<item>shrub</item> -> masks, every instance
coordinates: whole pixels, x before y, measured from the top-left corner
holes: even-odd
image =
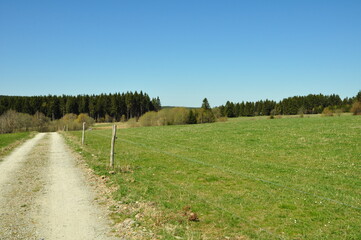
[[[210,109],[208,110],[206,110],[202,108],[203,109],[197,109],[196,113],[197,115],[197,123],[211,123],[215,122],[216,119],[213,113]]]
[[[128,127],[141,126],[153,126],[174,125],[189,124],[204,123],[208,123],[215,122],[216,119],[211,109],[206,109],[208,110],[202,109],[190,110],[180,107],[175,108],[169,108],[163,109],[158,112],[148,112],[139,118],[138,124],[133,120],[128,122]]]
[[[0,118],[0,132],[3,133],[11,133],[15,131],[17,127],[17,112],[13,110],[7,110]]]
[[[322,115],[325,116],[333,116],[333,110],[332,112],[331,108],[327,107],[323,109],[325,110],[322,111]]]
[[[56,122],[58,127],[58,129],[70,130],[70,131],[74,130],[78,130],[82,129],[82,124],[77,121],[78,116],[76,114],[70,113],[65,115],[62,118]]]
[[[145,113],[143,116],[142,115],[139,119],[139,124],[142,126],[156,126],[158,124],[157,119],[157,112],[153,111]]]
[[[301,118],[303,118],[304,117],[305,109],[302,105],[301,109],[300,107],[297,113],[300,117]]]
[[[94,124],[95,120],[92,118],[87,115],[89,114],[84,113],[80,113],[82,114],[79,114],[76,120],[78,123],[83,124],[81,123],[85,122],[87,126],[90,126]]]
[[[216,119],[218,119],[222,117],[226,117],[222,114],[222,112],[220,107],[216,107],[212,109],[212,111]]]
[[[69,114],[65,114],[61,119],[61,120],[66,121],[75,121],[77,119],[77,115],[72,113],[67,113]]]
[[[351,111],[354,115],[361,115],[361,103],[360,101],[356,101],[352,106]]]
[[[53,131],[66,130],[81,130],[83,122],[86,122],[86,126],[87,128],[93,125],[95,121],[94,119],[89,116],[87,115],[89,114],[82,113],[77,116],[76,114],[70,113],[65,115],[60,119],[49,123],[49,130]]]
[[[123,114],[120,119],[120,122],[126,122],[126,116]]]
[[[127,126],[130,127],[138,127],[139,125],[139,124],[136,119],[137,118],[132,118],[127,121]]]
[[[106,114],[104,118],[104,122],[111,123],[109,122],[114,122],[114,119],[108,114]]]
[[[228,118],[226,117],[220,117],[216,119],[218,123],[219,122],[224,122],[228,121]]]
[[[49,126],[50,120],[51,119],[47,117],[42,113],[37,111],[33,117],[33,125],[37,131],[43,132],[48,131],[50,131]]]
[[[343,114],[343,109],[337,109],[336,108],[335,113],[337,116],[341,116],[342,112]]]
[[[173,120],[172,124],[174,125],[178,125],[185,124],[187,123],[188,115],[189,115],[189,111],[185,108],[172,108],[170,112],[169,112],[172,116]]]
[[[43,113],[38,112],[33,116],[23,113],[19,113],[13,110],[9,110],[0,116],[0,133],[10,133],[20,131],[32,131],[30,130],[39,131],[49,131],[49,127],[50,119],[46,117]]]

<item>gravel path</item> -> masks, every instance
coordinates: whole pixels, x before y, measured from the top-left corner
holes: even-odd
[[[40,133],[15,150],[0,163],[0,240],[23,239],[52,239],[115,239],[110,236],[110,225],[105,210],[94,201],[95,196],[91,189],[86,183],[84,174],[76,164],[76,160],[64,142],[63,138],[57,133]]]

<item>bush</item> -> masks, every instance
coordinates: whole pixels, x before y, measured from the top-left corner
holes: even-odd
[[[137,118],[132,118],[128,120],[126,124],[127,124],[128,127],[138,127],[139,125],[139,124],[136,119]]]
[[[325,116],[333,116],[333,110],[332,112],[331,108],[327,107],[323,109],[325,110],[322,111],[322,115]]]
[[[303,118],[304,117],[305,109],[302,105],[301,109],[300,107],[297,113],[300,117],[301,118]]]
[[[13,110],[7,110],[0,118],[0,132],[3,133],[11,133],[15,131],[17,127],[17,112]]]
[[[128,126],[132,127],[135,126],[153,126],[174,125],[189,124],[204,123],[208,123],[215,122],[216,119],[211,109],[206,109],[208,110],[202,109],[190,110],[180,107],[175,108],[169,108],[163,109],[158,112],[148,112],[139,118],[138,124],[137,122],[136,125],[133,119],[130,123],[128,120]],[[224,118],[220,121],[225,121],[228,119]]]
[[[120,119],[120,122],[126,122],[126,116],[123,114]]]
[[[89,114],[84,113],[80,113],[82,114],[79,114],[76,120],[79,124],[83,124],[81,123],[85,122],[87,126],[90,126],[94,124],[95,122],[96,121],[92,118],[87,115]]]
[[[216,119],[213,113],[210,109],[208,110],[206,110],[202,108],[203,109],[197,109],[196,113],[197,117],[197,123],[211,123],[215,122]]]
[[[158,125],[157,116],[157,112],[153,111],[145,113],[143,116],[142,115],[139,119],[139,124],[142,126],[154,126]]]
[[[106,114],[104,118],[104,122],[110,123],[115,121],[114,120],[110,115]]]
[[[216,119],[218,123],[219,122],[224,122],[228,121],[228,118],[226,117],[220,117]]]
[[[212,109],[212,111],[216,119],[218,119],[224,117],[225,117],[222,113],[221,109],[220,107],[216,107]]]
[[[186,124],[188,119],[189,113],[189,111],[185,108],[172,108],[170,112],[171,116],[173,119],[172,125],[177,125]]]
[[[334,111],[337,116],[342,116],[340,115],[344,112],[343,109],[337,109]]]
[[[148,112],[139,118],[139,125],[142,126],[154,126],[171,125],[175,125],[186,124],[188,119],[189,113],[189,111],[185,108],[166,108],[168,109],[163,109],[158,112]]]
[[[78,115],[71,113],[65,115],[60,119],[49,123],[49,130],[53,131],[66,130],[71,130],[69,131],[76,130],[81,130],[82,128],[83,122],[86,122],[86,128],[87,128],[93,125],[95,121],[94,119],[88,116],[88,114],[82,113]]]
[[[49,131],[49,127],[50,119],[46,117],[43,113],[38,112],[34,115],[32,116],[28,114],[23,113],[19,113],[13,110],[9,110],[0,116],[0,133],[11,133],[21,131]]]
[[[78,130],[82,129],[83,122],[86,122],[86,126],[88,127],[94,124],[94,119],[90,117],[86,114],[81,114],[78,116],[75,114],[67,114],[59,120],[52,121],[41,112],[37,112],[32,116],[28,114],[23,113],[19,113],[13,110],[9,110],[0,116],[0,133],[9,133],[21,131],[37,131],[42,132],[64,130],[66,129],[71,130]]]
[[[361,115],[361,103],[360,101],[356,101],[352,106],[351,111],[354,115]]]

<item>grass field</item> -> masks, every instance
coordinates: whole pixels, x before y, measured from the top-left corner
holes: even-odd
[[[21,133],[2,134],[0,134],[0,156],[1,156],[7,153],[12,149],[17,146],[20,142],[31,137],[32,135],[32,133],[28,132],[19,132]]]
[[[127,203],[142,202],[154,202],[162,214],[160,219],[150,219],[138,222],[142,225],[151,227],[165,239],[361,239],[361,116],[342,116],[340,117],[317,117],[271,119],[261,118],[257,119],[243,118],[233,119],[229,122],[209,124],[119,129],[116,144],[116,174],[109,177],[120,186],[114,197],[119,200]],[[107,169],[109,154],[111,130],[93,130],[86,133],[86,147],[81,151],[89,163],[100,175],[109,175]],[[187,221],[184,208],[197,214],[200,221]],[[76,143],[80,141],[81,132],[71,132],[76,138]],[[119,216],[120,219],[135,216]]]

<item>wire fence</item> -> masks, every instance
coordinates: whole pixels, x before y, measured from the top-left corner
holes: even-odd
[[[271,181],[261,178],[253,176],[243,172],[237,171],[227,168],[213,164],[208,163],[194,158],[188,157],[178,154],[176,154],[156,148],[147,144],[129,140],[124,138],[125,137],[130,138],[126,135],[122,134],[118,140],[119,141],[146,149],[150,150],[153,152],[162,154],[187,162],[219,170],[223,172],[228,173],[239,176],[245,179],[260,182],[264,184],[271,185],[291,191],[331,202],[335,204],[347,207],[358,210],[361,210],[361,207],[350,204],[331,198],[327,197],[307,191],[302,190],[291,186]],[[248,224],[253,227],[258,229],[263,232],[267,233],[269,235],[279,239],[286,239],[286,237],[277,234],[254,223],[243,217],[236,215],[223,207],[197,195],[193,194],[187,189],[177,184],[171,182],[167,179],[164,179],[164,181],[173,186],[205,203],[226,213],[239,220]],[[91,133],[105,138],[109,138],[109,144],[111,140],[111,132],[108,134],[95,130]],[[181,149],[191,149],[191,147],[186,146],[179,144],[172,143],[172,144],[167,143],[168,146],[173,146],[172,145]],[[137,136],[139,138],[149,141],[150,139]],[[106,151],[103,146],[102,151]],[[209,152],[211,151],[203,150]]]
[[[264,233],[277,239],[286,239],[286,237],[284,236],[279,235],[269,230],[262,227],[243,217],[237,215],[228,210],[223,207],[208,200],[199,196],[199,194],[192,194],[190,190],[185,188],[185,187],[171,182],[167,179],[163,179],[163,181],[169,184],[174,188],[176,188],[185,193],[189,196],[191,196],[197,199],[206,203],[210,206],[219,210],[226,213],[234,218],[246,223]],[[98,132],[94,131],[93,133],[98,136],[105,137],[110,139],[111,136]],[[119,140],[127,143],[136,144],[133,142],[131,142],[121,138],[117,140]],[[141,143],[136,145],[144,147]],[[148,179],[147,183],[151,185],[151,183]],[[199,163],[201,163],[200,160]]]

